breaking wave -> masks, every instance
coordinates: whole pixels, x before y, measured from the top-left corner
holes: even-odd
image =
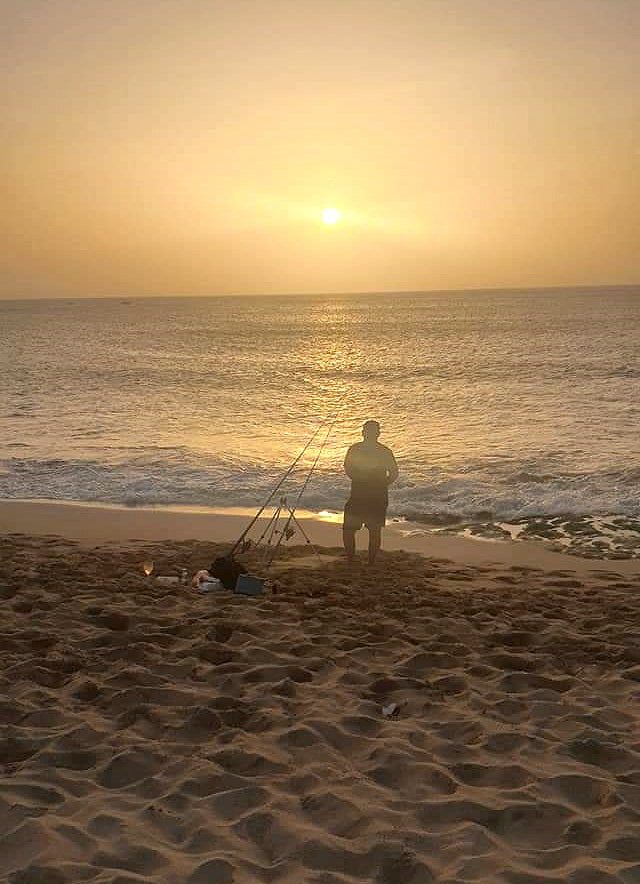
[[[281,464],[242,463],[236,458],[218,458],[190,453],[185,449],[156,449],[108,464],[96,459],[37,459],[13,457],[0,461],[0,497],[6,499],[48,499],[135,505],[192,505],[213,507],[258,506],[284,471]],[[412,474],[404,469],[400,479],[390,492],[390,513],[402,517],[450,516],[454,519],[515,519],[535,516],[617,514],[640,516],[640,467],[587,473],[533,472],[495,463],[449,474],[440,469]],[[348,479],[336,470],[322,469],[315,472],[304,496],[304,507],[316,511],[341,509],[348,492]],[[294,497],[303,483],[305,470],[298,470],[283,489]]]

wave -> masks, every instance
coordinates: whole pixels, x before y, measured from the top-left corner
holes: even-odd
[[[200,455],[183,448],[169,449],[157,448],[118,453],[118,461],[106,463],[98,459],[10,457],[0,461],[0,499],[28,499],[41,498],[135,505],[191,505],[217,507],[260,505],[283,472],[282,465]],[[529,463],[514,465],[513,460],[494,459],[491,463],[470,462],[451,473],[436,467],[425,473],[408,465],[390,494],[390,515],[462,520],[527,518],[536,516],[617,514],[633,516],[640,515],[640,465],[586,473],[533,469]],[[348,494],[348,479],[340,472],[326,468],[315,472],[302,500],[305,509],[341,511]],[[282,490],[294,501],[305,477],[305,468],[293,474]]]

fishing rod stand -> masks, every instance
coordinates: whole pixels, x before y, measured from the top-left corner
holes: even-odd
[[[289,506],[286,495],[279,498],[278,504],[256,544],[260,545],[266,538],[266,557],[273,543],[277,539],[276,544],[268,563],[270,565],[280,544],[294,536],[295,532],[294,528],[290,527],[291,522],[317,554],[317,551],[295,514],[295,510]],[[283,529],[277,526],[282,515],[286,519]]]

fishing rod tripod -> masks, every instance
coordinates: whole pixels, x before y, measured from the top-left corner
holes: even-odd
[[[313,434],[270,492],[265,501],[234,544],[225,558],[231,563],[236,552],[246,552],[252,544],[247,535],[283,485],[290,476],[305,453],[315,440],[321,430],[327,428],[327,432],[319,448],[293,506],[289,506],[286,496],[281,496],[273,514],[270,518],[257,544],[267,538],[267,568],[269,568],[283,540],[287,540],[295,534],[295,530],[291,527],[292,522],[321,561],[320,555],[296,517],[295,512],[307,487],[332,430],[344,405],[344,402],[335,411],[324,418]],[[285,518],[284,527],[280,529],[278,525],[281,515]]]
[[[295,533],[295,529],[290,526],[292,522],[308,544],[321,561],[318,551],[308,536],[295,514],[295,509],[289,506],[286,496],[281,496],[277,506],[256,543],[257,547],[266,539],[265,559],[267,559],[267,568],[271,565],[281,543],[290,539]],[[281,516],[285,516],[286,520],[282,528],[278,527]],[[275,547],[272,545],[277,537]]]

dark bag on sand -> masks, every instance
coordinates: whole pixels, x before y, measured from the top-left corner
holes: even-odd
[[[218,579],[226,589],[234,591],[235,589],[237,580],[239,575],[247,573],[247,569],[245,567],[230,556],[222,556],[215,559],[209,569],[209,573]]]

